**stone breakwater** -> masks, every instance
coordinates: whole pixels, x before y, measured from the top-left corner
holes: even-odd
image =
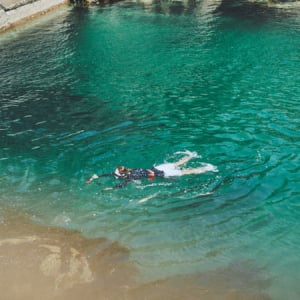
[[[67,0],[0,0],[0,32],[4,31],[29,20],[35,17],[60,7],[63,5],[66,5],[70,2]]]

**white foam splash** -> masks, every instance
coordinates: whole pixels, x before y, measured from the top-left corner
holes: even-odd
[[[203,164],[203,168],[205,171],[218,172],[219,172],[218,168],[215,166],[211,164],[207,163],[201,163]]]
[[[184,151],[178,151],[174,153],[177,154],[184,154],[191,157],[195,158],[199,158],[203,157],[200,155],[195,151],[191,152],[193,151],[186,150]]]
[[[173,184],[171,183],[154,183],[150,184],[137,186],[138,189],[144,189],[148,187],[152,187],[163,186],[170,186]]]
[[[138,203],[142,203],[146,202],[151,199],[158,195],[158,193],[156,193],[147,197],[145,197],[139,200]]]

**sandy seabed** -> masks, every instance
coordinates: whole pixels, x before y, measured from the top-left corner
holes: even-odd
[[[76,231],[44,226],[34,223],[25,216],[18,213],[11,213],[0,219],[0,277],[1,299],[9,300],[20,299],[25,300],[44,299],[63,300],[96,299],[126,299],[130,300],[145,299],[203,299],[207,300],[212,299],[232,300],[237,299],[271,299],[264,291],[270,285],[270,281],[260,269],[248,263],[232,263],[228,267],[209,272],[167,278],[152,282],[141,283],[138,281],[139,273],[134,264],[130,261],[129,250],[114,242],[108,240],[104,238],[90,239],[86,238]]]

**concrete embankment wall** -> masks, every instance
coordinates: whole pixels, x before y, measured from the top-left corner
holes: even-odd
[[[45,13],[51,10],[59,8],[61,6],[66,5],[70,2],[67,0],[0,0],[0,32],[2,32],[13,27]]]

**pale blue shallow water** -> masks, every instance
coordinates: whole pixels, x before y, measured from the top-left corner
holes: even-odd
[[[85,9],[68,9],[52,18],[43,19],[25,29],[8,33],[0,37],[0,199],[2,211],[12,208],[28,212],[32,219],[42,223],[78,229],[86,235],[94,237],[103,236],[116,240],[130,249],[132,260],[136,263],[145,279],[210,270],[235,262],[248,261],[264,269],[271,282],[267,290],[272,299],[298,299],[300,294],[299,283],[300,277],[299,242],[300,154],[300,11],[296,9],[274,9],[243,3],[231,5],[225,2],[219,6],[210,6],[203,2],[185,7],[180,4],[166,4],[138,5],[128,1],[110,6]],[[100,184],[84,185],[85,179],[95,172],[102,173],[110,172],[118,165],[147,168],[165,161],[174,161],[183,156],[176,151],[197,151],[202,157],[191,160],[190,167],[199,167],[203,161],[217,165],[219,172],[178,178],[131,183],[127,188],[111,192],[102,190],[117,183],[112,179],[103,179]]]

